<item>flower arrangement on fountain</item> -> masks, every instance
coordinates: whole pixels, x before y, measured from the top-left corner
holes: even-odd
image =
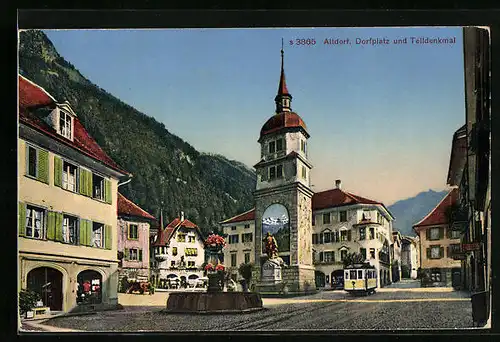
[[[222,236],[215,234],[210,234],[205,241],[205,245],[210,248],[211,248],[219,250],[223,250],[221,249],[226,246],[226,242],[224,238]]]
[[[220,272],[224,272],[225,270],[225,266],[222,264],[218,263],[218,264],[214,266],[212,263],[208,263],[205,267],[204,269],[209,273]]]

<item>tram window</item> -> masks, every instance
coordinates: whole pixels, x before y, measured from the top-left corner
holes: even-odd
[[[355,280],[357,279],[356,274],[356,270],[351,270],[350,273],[350,279]]]
[[[358,279],[363,279],[363,271],[362,270],[358,270]]]
[[[349,279],[349,273],[347,270],[345,273],[345,279]]]

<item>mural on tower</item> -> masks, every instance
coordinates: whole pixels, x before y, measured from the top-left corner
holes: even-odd
[[[278,250],[278,254],[282,252],[290,252],[290,231],[289,218],[288,211],[284,205],[275,203],[269,206],[265,211],[262,220],[262,236],[265,237],[268,232],[275,238]],[[263,244],[262,250],[265,250],[265,246]]]

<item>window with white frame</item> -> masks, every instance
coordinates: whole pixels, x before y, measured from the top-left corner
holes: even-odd
[[[302,166],[301,171],[302,169],[301,175],[303,179],[306,179],[307,177],[307,170],[305,166]]]
[[[440,246],[431,246],[431,257],[432,259],[436,259],[441,258],[441,255],[440,250],[441,252]]]
[[[62,228],[63,242],[71,244],[77,244],[77,231],[78,219],[75,217],[67,215],[63,215],[63,224]]]
[[[188,242],[190,243],[194,243],[196,241],[196,237],[193,235],[188,235]]]
[[[343,210],[345,211],[340,211],[339,214],[339,221],[342,222],[347,222],[347,211]]]
[[[349,252],[345,249],[343,249],[339,252],[341,252],[341,261],[344,261],[347,256],[347,252]]]
[[[25,236],[38,239],[44,239],[44,226],[45,210],[43,209],[32,206],[27,206],[26,213],[26,227]]]
[[[277,165],[276,168],[276,176],[279,180],[279,178],[283,178],[283,165]]]
[[[376,228],[372,227],[370,228],[369,229],[369,239],[371,240],[375,238],[375,229]]]
[[[323,234],[323,239],[324,243],[330,243],[331,241],[331,232],[329,231],[325,231]]]
[[[334,252],[332,251],[325,251],[324,254],[323,259],[324,257],[324,262],[334,262],[335,260],[334,256]]]
[[[129,260],[132,261],[138,261],[139,259],[139,250],[135,248],[131,248],[133,249],[129,249]]]
[[[457,239],[461,237],[461,231],[459,230],[452,230],[451,233],[451,238],[453,239]]]
[[[72,137],[72,117],[67,113],[62,110],[59,111],[60,116],[59,125],[60,130],[60,134],[69,139],[73,138]]]
[[[91,239],[92,243],[92,247],[103,248],[104,246],[104,225],[101,223],[93,222],[92,233]]]
[[[234,267],[237,265],[237,255],[236,253],[232,253],[231,256],[231,266]]]
[[[239,243],[239,235],[237,234],[232,234],[234,235],[229,235],[229,242],[230,244],[234,244]]]
[[[63,188],[70,191],[75,192],[77,191],[77,173],[78,167],[65,161],[63,162],[62,181],[62,188]]]
[[[190,268],[194,268],[195,266],[195,261],[188,261],[187,263],[187,267]]]
[[[340,233],[340,241],[347,241],[348,235],[348,231],[346,230],[341,230]]]
[[[366,236],[366,228],[364,227],[360,227],[359,230],[360,235],[359,239],[361,240],[365,240]]]
[[[300,149],[305,155],[306,153],[306,148],[307,144],[305,140],[301,140],[301,145]]]
[[[245,230],[246,228],[250,228],[250,224],[245,224],[244,226]]]
[[[104,178],[98,175],[94,174],[92,175],[93,193],[93,198],[101,200],[104,200]]]
[[[129,224],[128,231],[128,239],[132,239],[134,240],[138,239],[138,225],[136,224]]]
[[[253,234],[251,233],[245,233],[243,234],[242,235],[242,242],[244,243],[248,242],[252,242],[253,240]]]

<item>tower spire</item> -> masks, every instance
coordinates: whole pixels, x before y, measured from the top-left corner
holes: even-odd
[[[281,56],[281,69],[280,80],[277,95],[275,98],[276,108],[276,113],[278,114],[282,112],[291,112],[291,101],[292,97],[287,88],[284,70],[284,52],[283,39],[282,37]]]

